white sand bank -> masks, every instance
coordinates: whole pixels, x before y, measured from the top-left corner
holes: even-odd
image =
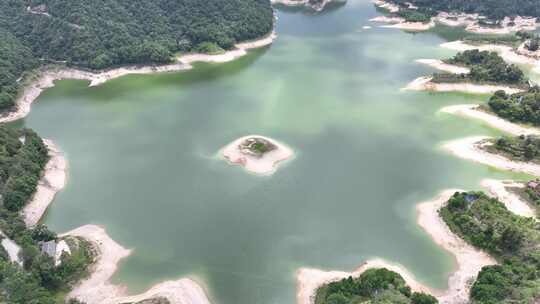
[[[321,286],[346,278],[351,277],[355,278],[360,276],[365,270],[376,268],[385,268],[398,273],[404,278],[407,283],[414,291],[431,292],[431,291],[415,280],[413,275],[408,272],[405,268],[399,265],[391,263],[381,259],[371,259],[362,264],[358,269],[352,272],[332,271],[326,271],[310,268],[302,268],[297,271],[297,304],[314,304],[317,290]]]
[[[10,261],[18,264],[22,266],[23,262],[19,255],[19,254],[21,250],[20,246],[16,244],[13,240],[9,239],[1,230],[0,233],[0,237],[2,237],[1,246],[5,249],[8,254],[9,258]]]
[[[470,284],[484,266],[496,264],[496,261],[486,253],[475,248],[450,231],[447,225],[438,214],[439,209],[443,207],[451,196],[458,190],[444,190],[435,200],[422,203],[416,206],[418,217],[417,222],[432,238],[435,243],[454,255],[457,263],[457,270],[451,274],[448,280],[448,289],[437,296],[441,304],[446,303],[451,304],[468,303],[469,296]]]
[[[515,123],[510,122],[504,119],[497,116],[478,109],[478,105],[457,105],[445,107],[440,110],[440,112],[448,113],[480,120],[495,128],[516,136],[523,135],[540,135],[540,129],[532,127],[523,126]]]
[[[485,187],[489,192],[492,195],[504,204],[508,210],[518,215],[526,217],[536,217],[536,212],[525,202],[517,195],[507,190],[506,187],[523,188],[525,184],[512,181],[502,181],[490,179],[486,179],[481,182],[482,187]]]
[[[240,138],[227,145],[227,146],[220,150],[220,155],[229,162],[233,164],[238,164],[244,167],[246,170],[256,174],[267,175],[274,173],[279,163],[291,158],[294,154],[293,150],[285,145],[274,140],[260,135],[248,135]],[[261,138],[268,141],[277,147],[276,149],[263,154],[262,157],[258,157],[242,153],[239,148],[240,144],[249,138]]]
[[[109,80],[131,74],[145,74],[167,72],[180,71],[185,70],[191,67],[182,63],[170,64],[172,65],[139,67],[126,67],[105,71],[100,73],[96,73],[68,68],[54,68],[41,72],[37,79],[24,89],[22,95],[16,100],[16,110],[0,116],[0,123],[4,123],[14,121],[23,118],[28,115],[31,109],[31,104],[45,89],[53,87],[56,80],[68,79],[85,80],[91,81],[89,86],[96,86],[104,83]]]
[[[536,176],[540,176],[540,165],[529,163],[514,161],[500,155],[489,153],[479,148],[478,145],[485,145],[484,141],[490,137],[477,136],[479,137],[470,137],[448,142],[443,144],[443,148],[455,155],[462,158],[497,168],[503,170],[507,170],[525,173]]]
[[[71,231],[62,236],[74,236],[81,237],[91,242],[96,246],[98,253],[97,260],[92,269],[90,277],[77,284],[73,290],[68,294],[68,298],[77,298],[89,304],[115,304],[136,301],[158,297],[165,297],[173,304],[208,304],[210,303],[203,289],[196,283],[189,279],[182,279],[175,281],[169,281],[160,283],[141,295],[127,296],[125,287],[114,285],[110,282],[110,279],[117,269],[119,261],[129,255],[131,251],[124,248],[109,237],[103,228],[92,225],[86,225]]]
[[[402,22],[397,24],[389,25],[385,25],[381,27],[388,28],[394,28],[403,30],[408,31],[426,31],[436,26],[434,22],[423,23],[421,22]]]
[[[492,94],[499,90],[503,90],[508,94],[512,94],[524,91],[523,90],[506,86],[492,85],[482,85],[465,82],[463,83],[438,83],[432,82],[432,76],[426,76],[424,77],[420,77],[416,79],[411,82],[404,88],[401,90],[427,91],[440,92],[462,92],[474,94]]]
[[[305,6],[309,7],[318,12],[322,11],[329,3],[334,2],[346,2],[346,0],[323,0],[320,2],[316,3],[312,3],[308,0],[271,0],[272,5],[273,4],[279,4],[287,6],[295,7],[300,6]]]
[[[45,212],[49,205],[54,199],[55,195],[64,188],[67,180],[67,169],[68,165],[63,153],[59,149],[51,140],[43,139],[44,142],[48,149],[50,158],[44,169],[42,177],[38,183],[35,193],[29,203],[25,206],[21,212],[27,227],[35,226],[39,221]]]
[[[297,273],[297,304],[314,304],[317,289],[326,284],[337,281],[350,276],[357,277],[366,270],[372,268],[386,268],[401,274],[413,291],[425,292],[436,296],[441,304],[461,304],[468,303],[470,284],[484,266],[497,264],[495,260],[486,253],[471,246],[454,234],[450,230],[438,214],[438,210],[445,205],[448,200],[457,190],[446,190],[432,201],[422,203],[417,206],[418,223],[432,238],[436,243],[455,256],[458,268],[449,277],[447,290],[443,291],[431,289],[415,280],[413,275],[401,266],[378,259],[370,260],[365,263],[358,269],[353,272],[325,271],[308,268],[301,268]]]
[[[376,6],[384,9],[390,12],[391,13],[395,13],[399,11],[399,6],[395,4],[381,0],[373,0],[372,3]]]
[[[445,63],[441,60],[433,59],[419,59],[415,61],[418,63],[424,64],[436,69],[447,72],[457,74],[466,74],[470,73],[470,69],[465,67],[458,66]]]
[[[378,16],[368,20],[372,22],[386,23],[390,23],[393,25],[385,25],[380,27],[389,28],[395,28],[410,31],[425,31],[430,29],[436,26],[434,22],[425,23],[419,22],[406,22],[404,18],[398,17]]]
[[[229,62],[239,58],[247,54],[248,50],[253,49],[264,47],[270,45],[277,38],[277,34],[274,30],[272,33],[260,39],[239,43],[235,45],[235,49],[226,52],[222,54],[215,55],[203,54],[189,54],[183,55],[177,59],[178,61],[186,65],[190,66],[191,63],[197,62],[220,63]]]
[[[69,68],[51,68],[40,73],[37,79],[25,88],[16,102],[16,110],[0,116],[0,123],[4,123],[14,121],[23,118],[30,112],[32,103],[45,89],[53,87],[56,80],[68,79],[85,80],[90,81],[89,87],[100,85],[110,80],[132,74],[147,74],[173,72],[188,70],[193,67],[189,63],[199,62],[221,63],[234,60],[247,54],[247,50],[263,47],[271,44],[276,37],[276,32],[270,34],[260,39],[237,44],[235,49],[219,55],[195,54],[191,54],[180,57],[176,63],[167,65],[153,66],[128,66],[96,73]]]
[[[69,255],[71,255],[71,250],[69,246],[65,240],[61,240],[57,243],[55,255],[54,261],[55,259],[55,266],[59,266],[61,263],[61,258],[64,252],[68,254]]]
[[[528,40],[523,43],[517,48],[516,53],[522,55],[526,56],[526,57],[538,60],[540,59],[540,50],[535,51],[531,51],[526,48],[527,43],[530,43],[530,40]]]
[[[481,51],[485,51],[496,52],[506,61],[512,63],[528,65],[537,66],[538,60],[532,57],[517,53],[513,48],[509,46],[493,44],[473,45],[468,44],[462,41],[458,40],[458,41],[449,42],[439,45],[444,48],[450,49],[461,52],[463,51],[477,49]]]

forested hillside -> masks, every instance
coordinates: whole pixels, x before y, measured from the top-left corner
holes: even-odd
[[[40,64],[51,62],[64,62],[69,65],[94,69],[102,69],[118,65],[152,63],[169,63],[175,52],[196,50],[200,45],[212,44],[217,48],[230,49],[236,42],[258,38],[270,32],[273,25],[273,12],[269,0],[150,0],[2,0],[0,4],[0,111],[12,107],[15,95],[19,88],[17,81],[24,72]]]
[[[393,0],[392,2],[403,4],[409,2],[421,8],[431,8],[438,11],[444,11],[448,12],[452,11],[456,11],[468,13],[477,13],[488,17],[497,20],[503,19],[506,16],[513,16],[517,15],[524,16],[540,17],[540,1],[536,0]]]

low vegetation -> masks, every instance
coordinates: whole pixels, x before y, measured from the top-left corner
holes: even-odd
[[[536,162],[540,162],[540,137],[533,135],[520,135],[522,136],[513,137],[505,136],[491,140],[492,144],[484,146],[483,148],[490,152],[500,154],[514,160],[527,162],[531,161]]]
[[[510,95],[505,93],[504,91],[497,91],[490,99],[487,105],[487,109],[493,112],[497,115],[513,122],[526,123],[538,126],[540,125],[540,87],[534,86],[527,91]]]
[[[523,72],[515,65],[506,63],[496,52],[480,51],[475,49],[461,52],[449,59],[445,60],[446,63],[470,68],[470,74],[458,74],[440,73],[434,74],[433,81],[441,83],[446,82],[454,83],[455,82],[463,82],[470,81],[478,83],[490,83],[501,84],[524,87],[528,87],[528,82]]]
[[[316,297],[315,304],[349,304],[364,303],[381,304],[385,303],[402,304],[434,304],[439,302],[433,296],[422,293],[412,292],[410,288],[399,274],[383,268],[367,270],[357,278],[350,277],[337,282],[330,283],[318,289]]]
[[[482,35],[471,35],[467,36],[462,39],[464,43],[472,45],[479,45],[492,44],[505,45],[510,46],[516,48],[524,41],[520,36],[512,34],[505,35],[495,34],[486,34]]]
[[[396,14],[397,16],[405,19],[405,21],[410,22],[416,22],[427,23],[431,21],[431,18],[435,16],[437,14],[433,11],[428,9],[421,9],[415,10],[411,9],[401,8]]]
[[[494,198],[490,198],[481,192],[473,192],[461,193],[457,192],[452,196],[445,207],[440,210],[440,214],[452,232],[456,234],[472,245],[487,252],[497,259],[499,265],[483,267],[471,289],[471,300],[473,304],[486,304],[499,303],[503,304],[518,303],[536,303],[540,298],[540,249],[540,230],[538,224],[534,219],[521,217],[514,214],[507,210],[503,204]]]

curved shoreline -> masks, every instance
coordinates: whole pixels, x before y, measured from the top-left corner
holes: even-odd
[[[417,22],[407,22],[404,18],[398,17],[378,16],[369,20],[370,22],[387,23],[391,23],[391,25],[385,25],[379,26],[385,28],[394,28],[403,30],[408,31],[426,31],[436,26],[433,21],[427,23]]]
[[[538,60],[516,52],[513,48],[509,46],[492,44],[471,45],[459,40],[456,41],[448,42],[440,44],[441,47],[461,52],[464,51],[478,49],[476,50],[482,51],[497,52],[504,60],[512,63],[529,65],[534,66],[538,65]]]
[[[56,80],[70,79],[90,81],[89,87],[98,86],[110,80],[124,76],[134,74],[149,74],[171,72],[177,72],[192,69],[191,63],[197,62],[220,63],[228,62],[234,60],[247,54],[248,50],[264,47],[270,45],[277,37],[276,31],[273,31],[266,36],[256,40],[239,43],[235,45],[235,49],[219,55],[195,54],[188,54],[178,58],[176,63],[165,65],[133,66],[127,66],[95,73],[74,68],[62,67],[45,68],[41,70],[38,70],[39,76],[26,87],[23,90],[22,94],[17,99],[14,111],[7,112],[0,115],[0,123],[6,123],[21,119],[30,113],[32,104],[45,89],[54,87]]]
[[[452,114],[464,117],[467,117],[475,119],[480,120],[486,123],[490,126],[510,134],[518,136],[521,135],[540,135],[540,129],[532,127],[524,126],[514,123],[508,121],[504,119],[481,110],[478,110],[479,105],[475,104],[467,105],[458,105],[448,106],[441,109],[438,111],[440,112]]]
[[[310,8],[317,12],[319,12],[323,11],[325,7],[329,4],[333,2],[347,2],[344,0],[323,0],[319,3],[313,3],[312,4],[310,0],[271,0],[272,5],[273,4],[278,4],[286,6],[293,7],[305,6]]]
[[[137,295],[127,296],[127,287],[111,284],[110,279],[117,269],[120,261],[130,255],[131,251],[123,247],[110,238],[107,234],[104,228],[93,225],[86,225],[68,232],[60,236],[72,236],[81,237],[89,241],[96,246],[98,253],[96,258],[96,262],[92,267],[91,275],[77,284],[67,296],[67,298],[76,298],[89,304],[114,304],[145,300],[160,297],[166,297],[172,304],[179,303],[211,304],[202,287],[193,280],[185,278],[174,281],[168,281],[157,284],[144,293]]]
[[[451,153],[461,158],[469,160],[503,170],[520,172],[536,176],[540,176],[540,165],[532,163],[520,162],[511,160],[503,156],[497,154],[493,154],[480,149],[478,146],[484,144],[483,141],[490,138],[485,136],[477,136],[473,137],[469,137],[448,142],[443,144],[443,148],[447,150]]]
[[[401,90],[421,91],[444,92],[462,92],[474,94],[492,94],[499,90],[503,90],[508,94],[512,94],[524,91],[523,90],[506,86],[492,85],[481,85],[468,82],[458,83],[436,83],[432,81],[434,79],[430,76],[425,76],[417,78],[408,84]]]
[[[416,59],[415,62],[427,65],[438,70],[455,74],[467,74],[471,73],[469,68],[445,63],[441,60],[435,59]]]
[[[32,227],[36,225],[46,211],[48,207],[53,201],[56,194],[64,188],[67,182],[67,175],[68,165],[63,153],[60,150],[51,140],[43,139],[43,141],[47,148],[48,152],[50,158],[45,167],[42,176],[39,181],[35,192],[30,202],[25,206],[21,212],[21,214],[27,227]]]
[[[448,289],[443,291],[432,289],[417,281],[411,273],[401,266],[387,262],[381,259],[374,259],[366,261],[362,266],[353,272],[325,271],[309,268],[300,268],[297,273],[297,304],[313,304],[316,296],[317,289],[323,285],[349,277],[358,277],[366,270],[372,268],[386,268],[400,274],[413,291],[426,292],[437,297],[441,304],[463,304],[468,302],[469,297],[470,281],[475,278],[482,267],[496,264],[495,260],[486,253],[473,247],[451,232],[447,225],[438,214],[439,209],[443,207],[451,196],[458,190],[449,189],[444,191],[432,200],[416,205],[417,215],[417,223],[432,239],[435,243],[454,256],[458,268],[448,277]]]
[[[378,268],[385,268],[400,274],[413,291],[426,292],[432,292],[432,290],[424,286],[415,280],[413,275],[406,270],[403,266],[389,262],[379,258],[366,260],[358,269],[357,269],[352,272],[334,271],[328,271],[312,268],[301,268],[296,271],[297,289],[296,297],[297,299],[297,304],[314,304],[316,295],[317,289],[324,285],[350,277],[357,278],[364,272],[369,269]]]
[[[522,188],[525,186],[521,183],[518,183],[514,181],[502,181],[490,179],[485,179],[481,181],[481,186],[487,189],[489,193],[500,201],[505,205],[508,210],[518,215],[525,217],[536,217],[535,211],[525,202],[519,198],[519,196],[506,190],[506,187],[513,187]]]

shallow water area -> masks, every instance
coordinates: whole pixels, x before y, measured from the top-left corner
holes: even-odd
[[[406,33],[396,29],[380,28],[369,20],[379,14],[369,1],[350,1],[345,5],[317,15],[298,10],[278,10],[277,39],[271,47],[252,51],[245,57],[226,64],[196,64],[195,69],[181,73],[126,76],[89,89],[84,81],[58,81],[56,87],[44,92],[23,124],[52,140],[66,153],[69,161],[69,183],[49,209],[45,222],[54,230],[62,232],[89,223],[103,225],[115,241],[135,251],[121,265],[113,281],[128,285],[131,293],[143,291],[159,281],[187,276],[194,277],[205,286],[215,304],[252,304],[295,303],[295,272],[300,266],[351,271],[369,257],[379,257],[403,265],[421,281],[437,288],[444,288],[454,262],[452,256],[435,245],[416,223],[415,205],[448,188],[480,189],[480,180],[487,178],[522,178],[526,176],[496,170],[456,158],[440,148],[443,142],[467,136],[501,134],[480,122],[438,112],[443,106],[485,102],[489,96],[451,93],[405,92],[399,89],[417,77],[433,72],[432,68],[413,62],[420,58],[444,58],[454,53],[438,46],[463,34],[462,30],[439,27],[424,33]],[[273,138],[293,148],[296,156],[270,176],[256,176],[214,157],[218,150],[235,139],[248,134],[259,134]]]

